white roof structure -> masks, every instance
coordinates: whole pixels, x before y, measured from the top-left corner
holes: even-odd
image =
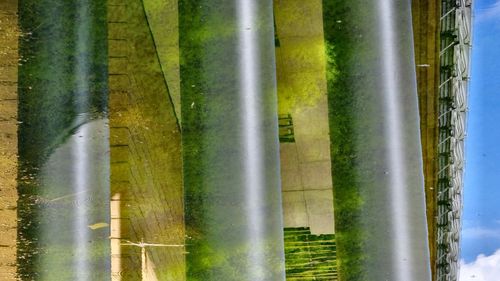
[[[440,24],[441,28],[440,57],[440,78],[438,108],[438,119],[439,135],[438,139],[437,212],[437,238],[436,281],[458,281],[460,252],[459,246],[461,223],[464,158],[464,142],[465,136],[470,57],[471,41],[471,0],[442,0]]]

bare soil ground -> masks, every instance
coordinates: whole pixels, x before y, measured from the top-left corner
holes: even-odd
[[[16,280],[16,247],[17,225],[17,192],[16,187],[17,165],[17,80],[18,54],[18,39],[19,35],[17,23],[17,0],[2,0],[0,3],[0,280]]]
[[[419,103],[421,130],[421,138],[423,151],[426,205],[427,218],[429,233],[429,241],[431,261],[431,268],[433,275],[433,280],[435,280],[436,260],[436,252],[437,248],[436,241],[436,199],[437,151],[437,142],[438,138],[437,123],[437,102],[439,74],[439,41],[438,33],[440,8],[438,3],[434,1],[424,0],[412,0],[414,38],[415,42],[415,59],[417,66],[417,76]]]

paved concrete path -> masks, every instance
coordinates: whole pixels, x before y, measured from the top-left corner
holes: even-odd
[[[181,146],[180,133],[173,105],[168,98],[168,91],[155,44],[142,4],[141,0],[109,0],[108,4],[109,80],[109,88],[111,164],[111,234],[112,268],[113,280],[143,280],[154,281],[153,275],[159,280],[172,281],[181,281],[185,279],[185,251],[183,247],[146,247],[143,254],[140,247],[129,244],[136,243],[183,245],[185,240],[184,229],[182,179]]]
[[[0,280],[16,280],[16,263],[17,213],[17,184],[16,180],[17,174],[17,81],[18,55],[18,34],[17,0],[2,0],[0,3]]]
[[[323,31],[322,8],[322,0],[303,1],[299,0],[275,0],[275,17],[280,47],[276,48],[277,62],[278,94],[279,114],[291,114],[293,120],[295,143],[281,143],[280,149],[281,153],[282,189],[285,227],[310,227],[312,234],[330,234],[334,232],[333,200],[327,94],[326,81],[326,61]]]
[[[178,0],[161,1],[155,0],[143,0],[146,12],[156,48],[158,56],[160,60],[163,74],[168,87],[169,94],[172,100],[177,118],[181,121],[180,79],[179,50]]]

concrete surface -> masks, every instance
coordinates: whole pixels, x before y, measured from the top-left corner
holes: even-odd
[[[275,15],[277,34],[281,46],[276,48],[279,114],[291,114],[294,125],[295,143],[280,143],[282,190],[285,227],[310,227],[311,234],[334,234],[333,196],[332,184],[326,79],[326,62],[323,32],[322,9],[322,0],[303,1],[297,0],[275,0]]]
[[[145,247],[145,253],[141,252],[141,247],[127,244],[128,242],[184,245],[184,230],[181,149],[180,134],[173,103],[168,98],[169,94],[155,44],[142,4],[141,0],[112,0],[108,2],[109,82],[109,88],[111,164],[111,235],[112,267],[113,280],[152,280],[181,281],[185,279],[185,251],[183,247]],[[148,263],[145,268],[143,262]]]

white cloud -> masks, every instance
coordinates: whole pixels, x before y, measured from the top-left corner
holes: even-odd
[[[495,253],[489,256],[486,256],[482,254],[477,257],[475,261],[468,263],[461,261],[460,270],[460,274],[459,281],[498,281],[500,278],[500,248]]]

